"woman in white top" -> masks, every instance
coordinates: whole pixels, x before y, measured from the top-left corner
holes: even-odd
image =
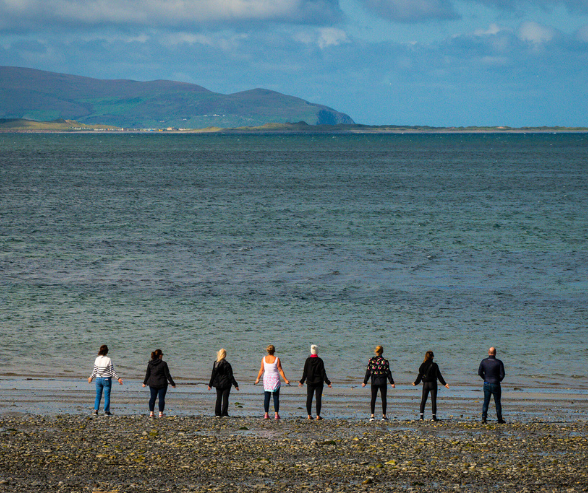
[[[112,377],[116,378],[121,386],[123,383],[122,379],[118,376],[113,367],[111,359],[107,357],[108,349],[107,345],[102,345],[99,350],[98,356],[95,361],[93,371],[91,375],[88,379],[88,382],[91,383],[93,378],[96,377],[96,395],[93,414],[98,416],[98,411],[103,391],[105,398],[104,407],[104,411],[107,416],[111,415],[110,408],[110,395],[112,383]]]
[[[263,373],[264,395],[265,393],[264,406],[265,414],[264,419],[269,419],[269,408],[271,396],[273,396],[275,415],[276,420],[280,420],[279,411],[280,374],[286,384],[290,384],[283,371],[281,364],[280,359],[274,356],[275,348],[272,344],[266,348],[268,354],[262,359],[260,371],[254,384],[258,384]]]

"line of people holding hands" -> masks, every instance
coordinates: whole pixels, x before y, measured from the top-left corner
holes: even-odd
[[[260,369],[254,384],[257,385],[262,379],[264,391],[264,419],[270,419],[269,413],[270,405],[273,398],[274,419],[279,420],[280,395],[281,379],[289,386],[290,382],[286,377],[279,357],[275,356],[275,346],[269,345],[266,349],[267,354],[262,358]],[[148,386],[150,390],[149,409],[150,417],[155,417],[155,404],[158,399],[159,417],[164,417],[165,399],[168,386],[176,387],[161,349],[157,349],[151,354],[142,387]],[[308,420],[312,420],[312,403],[314,398],[316,409],[316,420],[321,420],[322,396],[324,386],[333,387],[325,371],[324,361],[318,356],[318,346],[311,345],[310,354],[305,363],[299,386],[307,385],[307,396],[306,405]],[[395,386],[389,363],[383,356],[384,347],[377,346],[373,357],[369,360],[363,382],[362,388],[371,382],[371,412],[370,421],[375,421],[375,410],[378,392],[380,395],[383,421],[387,421],[387,385]],[[499,424],[504,422],[502,416],[500,383],[505,376],[503,363],[496,358],[496,349],[492,346],[489,350],[489,357],[481,361],[478,373],[484,380],[484,402],[482,412],[482,422],[486,423],[490,398],[494,396]],[[219,349],[212,370],[207,389],[215,388],[217,393],[215,412],[216,417],[228,416],[229,397],[232,386],[239,392],[239,386],[233,374],[232,367],[226,358],[227,354],[225,349]],[[95,360],[93,372],[88,379],[89,384],[96,378],[96,395],[93,414],[97,416],[103,393],[104,395],[104,413],[110,415],[110,394],[113,377],[122,385],[123,381],[117,374],[111,360],[108,356],[108,346],[102,345]],[[438,381],[449,390],[449,386],[445,381],[437,364],[433,361],[434,355],[432,351],[427,351],[413,386],[423,383],[420,411],[420,419],[424,420],[424,410],[430,394],[432,405],[432,420],[437,421],[437,402]]]

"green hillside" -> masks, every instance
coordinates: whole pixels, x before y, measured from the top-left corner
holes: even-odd
[[[0,118],[48,121],[59,119],[74,120],[84,124],[110,125],[127,128],[160,128],[164,127],[189,128],[258,126],[268,123],[305,122],[312,125],[321,124],[353,124],[353,120],[347,115],[328,107],[311,103],[298,98],[263,89],[257,89],[226,95],[213,92],[194,84],[160,80],[145,82],[126,80],[103,80],[16,67],[0,67]]]

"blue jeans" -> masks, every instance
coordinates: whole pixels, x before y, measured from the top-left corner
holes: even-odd
[[[265,391],[264,394],[264,406],[265,414],[269,412],[270,401],[272,394],[273,396],[274,409],[277,414],[279,411],[279,389],[274,392]]]
[[[163,412],[165,407],[165,397],[167,390],[167,386],[159,389],[150,386],[150,390],[151,396],[149,402],[149,409],[152,413],[154,410],[156,398],[159,397],[158,406],[160,412]]]
[[[102,395],[102,392],[104,392],[105,401],[104,402],[104,411],[109,413],[110,409],[110,396],[112,384],[112,378],[96,378],[95,385],[96,383],[96,395],[94,407],[95,410],[98,411]]]
[[[486,419],[491,396],[494,396],[495,405],[496,405],[497,418],[502,420],[501,394],[501,384],[493,384],[485,382],[483,387],[484,391],[484,400],[482,413],[482,417]]]

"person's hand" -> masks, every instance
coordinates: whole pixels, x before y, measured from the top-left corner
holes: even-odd
[[[209,387],[208,385],[207,388],[210,392],[211,389],[210,385]]]
[[[146,387],[146,383],[145,385],[143,382],[142,387]]]
[[[123,385],[123,381],[122,378],[119,378],[118,381],[119,384],[122,385]]]
[[[449,385],[447,384],[444,386],[448,389],[449,389]]]
[[[395,384],[391,384],[391,387],[394,388],[395,388]]]
[[[258,384],[259,382],[259,378],[255,380],[254,385]]]
[[[367,385],[364,383],[363,382],[361,386],[364,387]]]
[[[288,385],[290,385],[290,381],[286,379],[285,378],[285,383]]]
[[[301,387],[303,386],[302,382],[299,382],[298,386]]]
[[[176,386],[177,385],[172,385],[172,389],[173,387],[175,390]]]
[[[331,388],[332,388],[332,384],[328,384],[328,387]]]
[[[239,387],[237,387],[239,386],[235,387],[237,391],[239,391]]]
[[[92,383],[92,377],[89,377],[88,379],[88,383]]]
[[[416,383],[413,382],[412,385],[415,386],[416,386]]]

